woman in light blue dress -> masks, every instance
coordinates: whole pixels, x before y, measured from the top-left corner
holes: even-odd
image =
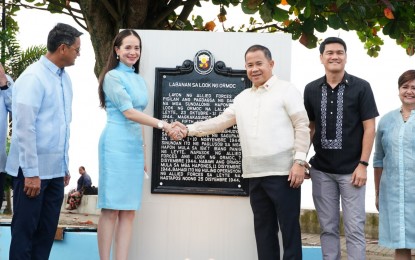
[[[402,103],[401,108],[391,111],[382,117],[378,125],[375,148],[374,159],[374,163],[376,200],[376,205],[379,211],[379,244],[389,248],[395,249],[395,259],[411,259],[411,249],[415,249],[415,132],[415,70],[409,70],[402,74],[398,80],[399,92],[399,97]]]
[[[171,125],[143,113],[148,101],[147,90],[144,79],[139,75],[139,64],[141,53],[141,40],[138,34],[132,30],[124,30],[117,35],[113,41],[112,50],[106,65],[101,74],[99,81],[99,91],[100,105],[107,111],[107,121],[99,142],[99,186],[98,207],[102,209],[98,225],[98,241],[100,260],[109,260],[112,242],[115,236],[115,259],[127,259],[128,250],[131,238],[133,222],[135,211],[140,208],[145,165],[144,156],[145,148],[142,125],[146,125],[170,132]]]

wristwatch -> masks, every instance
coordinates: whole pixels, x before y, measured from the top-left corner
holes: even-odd
[[[163,121],[160,120],[157,124],[157,127],[162,130],[163,130],[164,126]]]
[[[2,90],[7,90],[10,86],[11,88],[11,82],[10,81],[6,81],[6,85],[2,86],[0,86],[1,91]]]
[[[301,166],[305,167],[306,165],[306,161],[299,159],[295,159],[294,162],[295,163],[299,164]]]

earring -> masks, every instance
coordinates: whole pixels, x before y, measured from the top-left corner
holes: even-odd
[[[119,55],[117,53],[116,59],[119,60]]]

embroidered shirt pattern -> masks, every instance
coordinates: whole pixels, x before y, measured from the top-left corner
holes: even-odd
[[[343,100],[344,96],[345,84],[339,84],[339,89],[337,95],[337,107],[336,126],[336,130],[335,139],[327,139],[327,106],[328,102],[327,95],[328,95],[327,86],[324,84],[322,87],[321,111],[321,123],[322,127],[321,140],[321,144],[323,149],[342,149],[342,134],[343,124],[342,126],[343,118]]]

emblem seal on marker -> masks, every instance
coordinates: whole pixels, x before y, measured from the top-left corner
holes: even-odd
[[[200,51],[196,53],[194,60],[194,68],[196,72],[202,75],[206,75],[210,73],[213,70],[214,66],[214,58],[211,52],[210,52],[206,50],[200,50]]]

